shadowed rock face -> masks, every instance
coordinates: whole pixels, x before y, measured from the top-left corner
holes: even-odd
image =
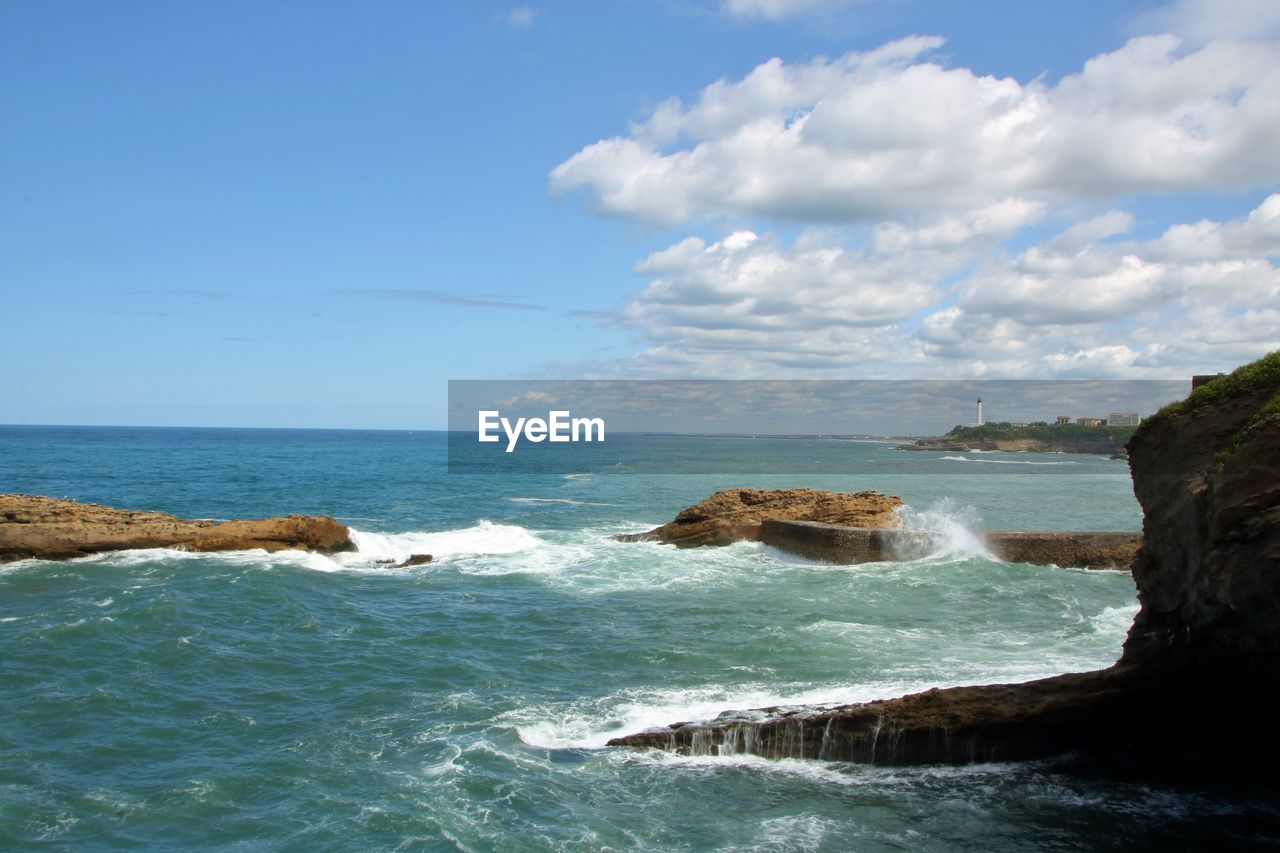
[[[69,559],[105,551],[144,548],[169,547],[193,551],[215,551],[253,549],[279,550],[300,549],[329,553],[355,550],[347,528],[328,516],[292,515],[267,519],[218,522],[199,520],[184,520],[165,513],[124,510],[67,500],[25,495],[0,495],[0,562],[29,558]]]
[[[813,521],[864,528],[886,528],[899,526],[898,510],[902,505],[902,499],[875,491],[843,493],[800,488],[775,490],[733,489],[720,491],[703,501],[680,512],[672,522],[644,533],[615,536],[619,541],[658,541],[682,547],[729,544],[735,541],[759,539],[762,521],[769,519],[785,519]]]
[[[1022,684],[961,687],[854,705],[728,712],[707,723],[681,723],[612,740],[611,745],[652,747],[694,754],[748,752],[769,757],[807,757],[893,764],[942,763],[1031,759],[1076,751],[1108,764],[1133,759],[1191,768],[1226,767],[1231,773],[1267,775],[1280,755],[1280,736],[1269,697],[1280,684],[1280,433],[1280,352],[1202,387],[1144,423],[1128,444],[1137,497],[1144,508],[1144,544],[1133,569],[1142,605],[1117,666],[1098,672],[1072,674]]]

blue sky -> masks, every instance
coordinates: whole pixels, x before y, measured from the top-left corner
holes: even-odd
[[[448,378],[959,378],[982,377],[1164,378],[1230,367],[1278,346],[1280,214],[1280,124],[1276,3],[928,3],[905,0],[621,0],[573,3],[8,3],[0,7],[0,297],[2,304],[0,423],[43,423],[441,428]]]

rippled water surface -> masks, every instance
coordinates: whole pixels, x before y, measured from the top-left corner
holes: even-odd
[[[459,477],[446,474],[441,434],[369,432],[0,428],[0,489],[216,518],[324,511],[355,528],[353,554],[125,552],[69,562],[24,561],[0,568],[0,848],[45,843],[72,848],[275,847],[297,849],[1049,849],[1108,846],[1189,847],[1218,835],[1253,841],[1275,837],[1276,812],[1248,793],[1073,778],[1043,764],[910,769],[741,758],[684,758],[603,748],[617,734],[748,706],[866,700],[942,685],[1018,680],[1109,665],[1138,607],[1129,575],[999,563],[982,556],[964,532],[975,529],[1137,529],[1141,520],[1124,464],[1098,457],[904,453],[880,444],[753,442],[751,453],[858,454],[898,460],[877,476],[653,476]],[[658,524],[718,488],[738,485],[878,489],[905,497],[913,524],[954,530],[949,549],[921,562],[844,567],[812,564],[753,543],[694,550],[613,542],[609,534]],[[435,562],[404,571],[376,562],[431,552]],[[705,452],[740,453],[741,442]]]

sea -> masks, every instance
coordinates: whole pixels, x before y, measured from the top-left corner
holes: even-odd
[[[450,473],[445,432],[0,426],[0,489],[210,519],[329,513],[353,529],[354,553],[125,551],[63,562],[28,560],[0,566],[0,848],[90,850],[992,850],[1189,849],[1280,840],[1280,808],[1258,791],[1185,780],[1088,777],[1054,762],[906,768],[734,756],[698,758],[606,747],[608,738],[658,725],[710,718],[726,709],[864,701],[949,685],[1009,682],[1105,667],[1116,660],[1139,604],[1130,574],[997,562],[981,550],[980,530],[1139,530],[1142,522],[1126,463],[1101,456],[988,453],[906,453],[889,442],[713,436],[632,436],[655,457],[722,460],[717,473],[592,470],[475,475]],[[656,526],[720,488],[797,486],[901,495],[907,526],[943,532],[935,553],[916,562],[829,566],[753,543],[685,550],[610,538]],[[383,563],[423,552],[435,561],[403,570]]]

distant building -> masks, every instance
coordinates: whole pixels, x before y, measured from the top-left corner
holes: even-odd
[[[1138,413],[1118,412],[1111,412],[1107,418],[1107,426],[1135,427],[1139,425],[1141,421],[1141,417]]]
[[[1013,422],[1010,426],[1017,428],[1022,428],[1027,427],[1030,425],[1026,422]]]
[[[1083,426],[1100,426],[1104,424],[1104,419],[1096,417],[1081,417],[1076,419],[1076,424]]]
[[[1058,415],[1055,422],[1055,425],[1067,425],[1071,423],[1071,417],[1068,415]]]

